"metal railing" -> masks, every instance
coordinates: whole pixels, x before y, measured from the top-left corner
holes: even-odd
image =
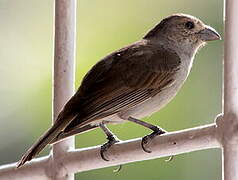
[[[9,179],[13,180],[28,179],[51,179],[74,180],[74,173],[116,165],[173,155],[205,149],[214,148],[221,148],[223,160],[223,180],[238,180],[238,58],[238,52],[237,48],[238,36],[238,22],[236,19],[238,16],[238,0],[226,0],[225,5],[225,41],[224,72],[223,113],[216,118],[214,123],[204,126],[173,132],[157,137],[152,141],[151,146],[153,153],[144,153],[140,145],[142,139],[134,139],[122,142],[113,146],[107,153],[110,161],[105,161],[100,158],[100,146],[74,150],[74,138],[69,139],[53,146],[53,154],[45,157],[35,159],[18,169],[16,169],[16,163],[0,166],[0,180]],[[75,44],[75,28],[76,6],[76,0],[55,0],[55,47],[54,70],[54,93],[53,106],[54,118],[68,98],[73,94],[74,86],[74,66]]]

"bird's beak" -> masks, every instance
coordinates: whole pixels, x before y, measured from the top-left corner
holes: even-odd
[[[206,41],[221,40],[221,37],[215,29],[209,26],[204,26],[206,27],[202,30],[198,32],[198,35],[201,40]]]

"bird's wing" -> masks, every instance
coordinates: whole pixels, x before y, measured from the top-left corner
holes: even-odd
[[[132,107],[149,99],[174,82],[174,75],[178,69],[180,64],[180,57],[174,52],[154,45],[146,44],[143,41],[129,46],[111,54],[100,61],[90,70],[83,80],[81,86],[75,95],[70,101],[73,102],[79,102],[77,106],[79,113],[64,130],[68,132],[78,127],[80,127],[95,120],[100,119]]]

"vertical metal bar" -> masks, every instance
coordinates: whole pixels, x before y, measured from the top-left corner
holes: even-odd
[[[238,180],[238,128],[237,130],[238,124],[238,19],[237,21],[238,15],[238,0],[225,0],[224,7],[225,5],[225,13],[224,11],[225,19],[225,34],[224,57],[224,100],[223,104],[224,106],[224,110],[223,133],[222,141],[223,145],[223,180]]]
[[[58,114],[68,99],[72,96],[74,92],[75,66],[75,53],[76,19],[76,0],[55,0],[55,29],[54,60],[54,69],[53,78],[54,82],[53,95],[53,124]],[[68,139],[59,143],[53,145],[53,157],[54,167],[61,169],[62,168],[58,160],[70,149],[70,150],[74,148],[74,136]],[[59,175],[63,172],[55,172],[55,177],[52,178],[54,179],[74,180],[74,175],[65,173],[64,175]]]
[[[224,113],[228,113],[230,112],[238,114],[238,60],[238,8],[238,1],[236,0],[226,0],[225,7],[225,35],[224,60],[225,58],[224,65]]]

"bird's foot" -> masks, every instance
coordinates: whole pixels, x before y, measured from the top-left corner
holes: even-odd
[[[148,145],[151,141],[153,139],[157,136],[162,134],[166,133],[166,132],[157,127],[155,127],[155,130],[154,128],[152,133],[148,135],[143,137],[141,143],[142,148],[145,152],[150,153],[153,151],[147,149],[146,147],[145,149],[145,145]]]
[[[110,160],[106,158],[104,154],[105,154],[106,150],[107,152],[109,148],[110,149],[111,146],[116,143],[120,141],[119,139],[118,139],[114,136],[109,136],[107,137],[108,141],[109,142],[107,142],[101,146],[100,153],[102,159],[106,161],[108,161]]]

